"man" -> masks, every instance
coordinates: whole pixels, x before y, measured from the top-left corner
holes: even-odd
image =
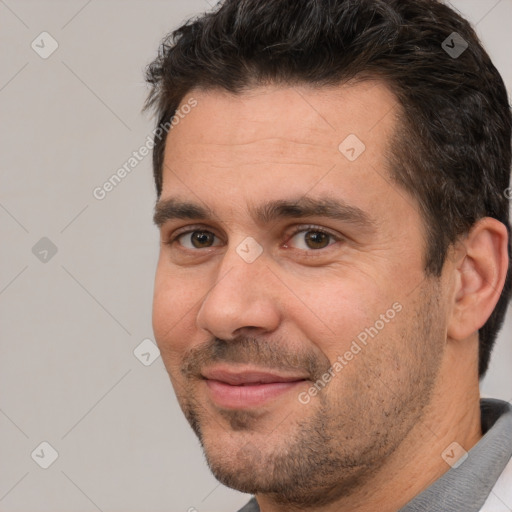
[[[162,237],[154,291],[153,330],[181,407],[201,443],[210,469],[221,483],[255,496],[242,511],[503,511],[512,510],[512,407],[504,401],[479,399],[479,377],[483,376],[511,294],[509,205],[511,152],[511,116],[504,83],[468,23],[448,7],[432,0],[226,0],[210,13],[186,23],[166,39],[146,75],[153,88],[146,104],[158,113],[158,128],[154,150],[154,172],[158,198],[154,218]]]

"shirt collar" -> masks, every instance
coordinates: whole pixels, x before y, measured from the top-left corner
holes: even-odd
[[[436,512],[440,510],[444,512],[478,512],[486,500],[497,480],[512,456],[512,405],[504,401],[493,399],[482,399],[480,403],[482,431],[484,435],[476,445],[468,452],[468,456],[460,466],[452,468],[429,487],[403,507],[399,512]]]

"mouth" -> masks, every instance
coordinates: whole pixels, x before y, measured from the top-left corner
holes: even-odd
[[[217,367],[203,371],[202,376],[205,380],[210,398],[217,406],[227,409],[244,409],[263,405],[302,385],[308,380],[306,376],[297,374],[275,373],[264,370],[254,369],[248,369],[241,371]]]

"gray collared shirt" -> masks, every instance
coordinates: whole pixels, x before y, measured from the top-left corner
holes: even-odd
[[[402,508],[399,512],[470,512],[476,512],[480,511],[495,484],[512,456],[512,405],[504,401],[493,399],[482,399],[480,403],[483,438],[468,452],[468,457],[460,466],[452,468]],[[261,512],[254,497],[238,512]]]

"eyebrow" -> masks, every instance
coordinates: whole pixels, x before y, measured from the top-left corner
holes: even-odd
[[[342,200],[327,197],[319,198],[302,197],[295,199],[269,201],[257,206],[248,206],[249,212],[259,224],[267,224],[278,219],[289,218],[323,217],[350,223],[362,228],[374,228],[376,224],[375,220],[371,218],[367,212],[355,206],[349,205]],[[160,199],[155,206],[153,220],[157,227],[161,227],[167,221],[176,219],[207,220],[217,217],[213,211],[205,206],[176,198]]]

